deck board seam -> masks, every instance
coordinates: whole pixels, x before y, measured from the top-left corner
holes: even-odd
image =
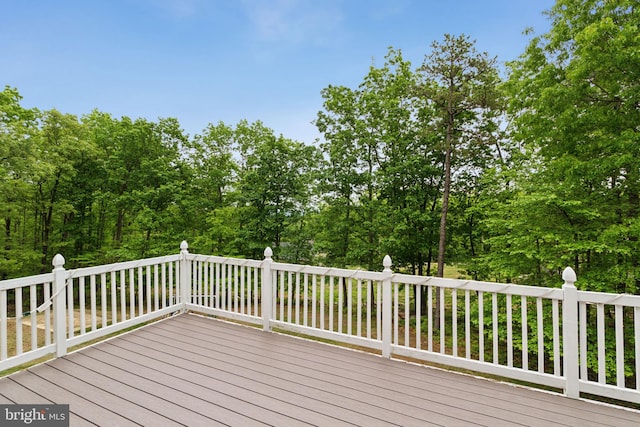
[[[500,419],[512,425],[514,424],[513,419],[506,418],[507,414],[505,414],[505,418],[500,418],[496,416],[491,416],[495,420]],[[435,405],[446,406],[451,409],[459,410],[460,408],[441,402],[433,402]],[[451,412],[449,411],[444,412],[432,410],[429,412],[437,413],[441,415],[451,417]],[[406,405],[406,402],[398,399],[387,399],[397,404]],[[421,411],[425,411],[425,407],[421,406],[411,405],[412,407]],[[363,387],[355,387],[349,386],[348,388],[355,391],[361,391]],[[488,414],[484,414],[479,412],[474,412],[479,416],[489,416]],[[376,384],[365,383],[361,386],[370,386]],[[301,365],[298,367],[308,370],[307,366]],[[274,358],[272,359],[284,364],[283,361]],[[191,352],[197,356],[201,353],[196,352]],[[367,403],[366,401],[360,400],[361,403]],[[175,346],[174,348],[178,349],[182,347]],[[496,407],[496,409],[503,410],[502,408]],[[238,365],[238,367],[245,367],[242,365]],[[466,410],[470,413],[474,411]],[[308,378],[317,379],[314,377],[310,377]],[[158,337],[163,337],[162,335],[158,335]],[[148,340],[153,342],[152,340],[147,338]],[[402,414],[402,411],[397,413]],[[255,363],[252,360],[251,363]],[[256,372],[260,372],[257,369]],[[277,368],[271,366],[275,369]],[[305,385],[300,383],[298,384]]]
[[[274,386],[269,383],[260,381],[259,383],[265,386],[276,388],[283,391],[287,391],[286,389],[279,387]],[[147,348],[151,350],[158,350],[154,347],[150,346],[145,346],[142,344],[135,342],[131,343],[137,345]],[[284,400],[276,399],[284,403],[289,404],[292,402]],[[124,350],[134,352],[134,351],[129,348],[119,347]],[[238,375],[234,373],[229,371],[228,371],[223,371],[230,375]],[[195,370],[188,369],[189,372],[196,373],[200,373]],[[304,396],[317,401],[321,401],[312,397]],[[304,386],[310,388],[304,384],[298,382],[298,385]],[[248,380],[256,380],[246,377],[242,377]],[[272,396],[262,394],[266,397],[273,398]],[[214,366],[208,366],[212,369],[216,369]],[[369,414],[362,413],[363,416],[367,416]],[[342,409],[349,410],[346,406]],[[318,412],[312,409],[309,409],[311,411]],[[193,353],[198,356],[201,354]],[[260,371],[253,370],[257,373]],[[179,347],[175,347],[173,348],[179,349]],[[421,419],[417,419],[415,420],[421,421]],[[137,353],[141,355],[144,353]],[[246,369],[251,369],[249,368],[243,367]],[[208,377],[216,379],[210,376]],[[328,402],[322,402],[328,404]],[[246,403],[251,403],[250,401]],[[147,355],[149,354],[144,354]],[[380,420],[383,421],[385,420]],[[389,421],[384,421],[387,422]]]
[[[405,367],[411,369],[412,374],[419,370],[421,375],[436,376],[432,374],[439,373],[438,377],[446,375],[448,382],[456,382],[466,387],[470,380],[481,380],[480,384],[486,385],[487,392],[492,393],[497,389],[503,394],[511,396],[519,395],[518,390],[526,390],[544,406],[544,412],[562,413],[562,408],[575,408],[576,404],[584,403],[578,412],[585,421],[591,420],[590,415],[583,412],[585,410],[593,415],[603,414],[590,408],[596,408],[605,409],[607,405],[594,405],[594,402],[582,400],[571,400],[559,394],[503,382],[466,374],[444,370],[409,362],[399,359],[392,359],[402,363],[402,367],[395,365],[385,366],[385,369],[392,369],[408,380],[415,379],[407,373]],[[240,327],[258,336],[264,333],[260,330],[250,326],[240,325],[219,319],[218,323],[227,328]],[[353,352],[355,356],[365,360],[374,355],[371,353],[346,349]],[[324,345],[321,350],[326,353],[330,348],[337,352],[346,348],[333,345]],[[622,409],[635,415],[638,411],[614,407],[617,416],[622,420],[626,420],[618,410]],[[197,314],[185,316],[183,322],[188,322],[188,317],[202,321],[208,318]],[[315,341],[304,338],[291,336],[293,338],[312,347]],[[520,405],[536,409],[536,406],[520,403]],[[550,410],[549,406],[550,402],[555,409]],[[474,386],[479,387],[478,382],[474,381]],[[278,334],[286,337],[291,337],[287,334]],[[404,386],[404,381],[398,383]],[[293,351],[299,351],[296,347]]]
[[[393,393],[388,393],[394,396],[401,394],[403,394],[408,397],[415,398],[419,398],[419,396],[407,393],[406,390],[399,392],[394,389]],[[505,413],[503,418],[498,417],[495,415],[492,417],[513,423],[515,422],[512,418],[508,418],[508,414]],[[542,420],[550,421],[554,421],[558,425],[572,425],[570,424],[561,424],[556,420],[551,420],[547,418],[539,418]],[[407,403],[394,397],[393,401],[400,404],[407,404]],[[504,409],[498,406],[494,406],[494,410],[495,409],[499,411],[504,411]],[[489,414],[480,412],[474,412],[479,415],[486,416]],[[423,410],[425,409],[421,406],[413,405],[413,407]],[[479,404],[479,402],[475,402],[467,399],[468,403]],[[307,369],[305,365],[299,365],[297,366],[303,369]],[[349,387],[350,389],[355,390],[361,390],[357,387]],[[369,386],[373,383],[365,383],[363,385]],[[453,409],[458,409],[460,408],[453,406],[449,406]],[[278,359],[274,358],[273,360],[283,362]],[[151,333],[156,334],[156,332],[148,331]],[[352,380],[355,381],[361,382],[361,380]],[[441,402],[438,404],[447,405]],[[163,335],[157,334],[161,337]],[[331,375],[335,375],[332,372]],[[209,342],[212,344],[214,342]],[[426,389],[423,391],[427,391]]]
[[[194,395],[183,390],[154,380],[146,377],[142,377],[148,380],[167,387],[184,394],[192,396],[201,400],[198,396]],[[170,377],[177,379],[181,379],[181,377],[173,374],[161,371],[150,366],[146,366],[149,369]],[[121,367],[100,360],[87,354],[86,356],[102,363],[108,364],[114,367],[122,370],[126,372],[134,373],[126,370]],[[256,422],[261,422],[259,419],[253,418],[234,410],[228,408],[224,408],[246,418],[250,419]],[[209,389],[218,393],[223,394],[229,398],[236,399],[234,396],[215,390]],[[127,359],[128,363],[143,366],[143,365],[137,362]],[[109,355],[103,348],[95,349]],[[183,368],[179,368],[194,373],[199,373],[196,371],[188,370]],[[222,407],[210,401],[206,401],[221,408]],[[268,411],[272,411],[268,408],[262,408]],[[252,404],[252,402],[244,401],[245,403]],[[199,387],[205,388],[207,387],[199,385]],[[149,354],[144,354],[144,356],[149,356]],[[143,355],[141,352],[137,354]],[[133,352],[128,349],[125,350]],[[114,344],[109,344],[114,346]]]
[[[44,381],[62,389],[71,394],[76,396],[80,399],[85,401],[93,405],[101,408],[108,412],[125,419],[135,425],[141,425],[134,420],[133,420],[121,414],[114,412],[112,408],[102,405],[99,403],[92,400],[88,399],[83,395],[79,394],[72,390],[59,384],[53,382],[49,380],[49,379],[30,369],[27,372],[37,377],[42,381]],[[56,402],[41,394],[34,390],[30,389],[30,390],[48,400],[52,401],[52,403],[56,403]],[[76,413],[78,417],[85,418],[80,415]],[[71,405],[70,404],[70,411],[72,412]]]

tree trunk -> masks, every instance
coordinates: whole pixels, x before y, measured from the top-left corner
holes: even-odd
[[[448,145],[445,155],[445,176],[443,192],[443,197],[439,235],[439,242],[437,266],[437,277],[443,277],[444,272],[446,241],[446,233],[447,219],[449,200],[451,181],[451,149]]]
[[[119,209],[117,217],[116,227],[115,231],[114,240],[116,244],[116,247],[120,247],[122,241],[122,237],[124,224],[124,209]]]
[[[5,217],[5,250],[8,251],[11,249],[11,243],[10,245],[11,235],[11,218],[9,217]]]

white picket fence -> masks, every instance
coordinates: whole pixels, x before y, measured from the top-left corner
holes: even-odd
[[[184,241],[180,254],[75,270],[65,270],[62,256],[56,255],[52,273],[0,282],[0,371],[52,354],[63,356],[72,347],[177,312],[191,311],[257,325],[268,331],[279,329],[376,350],[386,357],[401,356],[564,390],[568,397],[579,397],[582,392],[640,404],[640,296],[610,294],[578,291],[574,285],[576,278],[572,268],[565,269],[562,288],[548,288],[409,275],[392,273],[390,257],[385,257],[382,272],[341,269],[274,262],[269,247],[262,261],[190,254]]]

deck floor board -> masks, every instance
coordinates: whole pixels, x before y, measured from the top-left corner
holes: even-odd
[[[640,412],[605,405],[433,368],[284,335],[267,333],[257,329],[194,315],[178,315],[0,379],[0,403],[69,403],[71,412],[71,425],[164,425],[299,426],[307,425],[330,426],[350,425],[371,426],[471,426],[475,425],[494,426],[625,426],[640,425]]]

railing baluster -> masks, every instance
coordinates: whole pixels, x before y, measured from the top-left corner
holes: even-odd
[[[73,339],[75,330],[74,307],[74,285],[73,287],[74,279],[68,279],[67,282],[66,297],[67,295],[67,321],[68,337]]]
[[[224,264],[221,267],[221,308],[222,310],[226,310],[226,306],[228,297],[228,293],[227,272],[227,266],[228,265]]]
[[[507,318],[506,322],[507,330],[507,367],[513,367],[513,315],[512,298],[512,294],[506,294],[506,312]]]
[[[304,303],[303,316],[303,326],[307,326],[308,324],[308,307],[309,303],[308,298],[308,279],[309,275],[306,273],[304,274],[303,285],[303,299]]]
[[[253,271],[253,286],[254,292],[253,290],[254,306],[254,315],[257,316],[261,316],[261,312],[259,312],[259,309],[261,309],[259,302],[259,291],[258,287],[259,279],[259,272],[258,268],[254,268]]]
[[[85,280],[85,276],[81,276],[78,281],[79,299],[79,306],[80,334],[86,334],[86,298],[85,291],[86,285]]]
[[[493,343],[493,364],[499,364],[498,329],[498,302],[497,293],[493,292],[492,295],[492,309]]]
[[[479,358],[480,362],[484,362],[485,356],[484,328],[484,292],[479,290],[478,295],[478,338],[479,354]]]
[[[279,282],[278,280],[277,285],[279,292],[280,297],[279,306],[279,319],[277,320],[284,321],[285,319],[284,315],[285,303],[285,290],[284,271],[281,271],[279,275]]]
[[[406,347],[410,346],[410,338],[411,314],[410,293],[408,290],[408,285],[405,284],[403,287],[405,300],[404,303],[405,307],[404,320],[404,330],[405,328],[404,344]]]
[[[579,309],[579,336],[580,344],[579,342],[580,365],[580,378],[585,381],[588,380],[587,357],[587,350],[588,352],[587,343],[587,313],[588,305],[584,302],[580,302],[578,307]],[[640,340],[637,340],[637,345],[640,345]],[[640,360],[637,362],[640,363]],[[640,372],[638,369],[637,372]]]
[[[211,290],[210,288],[211,296],[211,308],[219,308],[220,298],[219,294],[220,290],[220,264],[217,262],[211,264],[210,271],[210,282]]]
[[[416,349],[421,350],[422,333],[421,330],[421,321],[422,290],[422,286],[414,285],[415,293],[415,313],[416,331],[415,329]]]
[[[329,329],[330,331],[334,331],[334,280],[333,276],[328,276],[329,282],[328,284],[329,286]]]
[[[366,320],[367,338],[371,340],[372,334],[372,298],[373,300],[372,293],[372,289],[373,285],[371,280],[368,280],[366,286],[367,286],[366,291],[367,302],[366,315]]]
[[[554,375],[559,376],[560,374],[560,367],[561,357],[560,352],[559,327],[559,303],[557,299],[552,299],[552,310],[553,332],[553,348],[554,370]]]
[[[235,279],[233,270],[234,266],[230,264],[225,264],[224,268],[225,274],[224,287],[225,285],[225,304],[224,309],[230,311],[234,311],[234,281]]]
[[[168,279],[169,301],[169,305],[175,304],[174,303],[174,272],[173,274],[174,266],[174,262],[170,262],[168,266]],[[175,264],[178,265],[177,261]]]
[[[129,319],[135,318],[135,273],[133,268],[129,268],[129,309],[130,307]]]
[[[228,307],[230,311],[237,313],[238,311],[238,275],[239,277],[238,270],[238,266],[229,264],[230,295],[230,299]]]
[[[538,373],[545,373],[545,366],[544,362],[545,358],[544,337],[543,312],[543,305],[542,298],[537,298],[536,301],[537,330],[538,359]]]
[[[401,286],[397,283],[394,283],[393,286],[393,344],[398,346],[398,329],[400,321],[400,317],[398,311],[398,306],[400,297],[399,295],[399,291],[398,287]]]
[[[615,337],[616,359],[616,365],[617,387],[625,387],[624,359],[624,332],[623,311],[623,307],[619,305],[615,305]]]
[[[51,309],[48,305],[44,310],[45,334],[45,345],[50,345],[51,343],[52,330],[51,325]],[[51,283],[49,282],[44,284],[44,301],[49,301],[51,297]],[[1,302],[0,304],[0,313],[6,313],[6,306],[4,312],[1,307]],[[4,340],[1,341],[6,342],[6,336]],[[2,296],[0,293],[0,298]]]
[[[110,275],[111,302],[111,314],[112,324],[117,324],[117,313],[118,309],[117,304],[117,289],[116,272],[112,271]]]
[[[216,264],[215,267],[215,301],[214,306],[217,310],[221,308],[221,290],[220,286],[221,280],[221,271],[222,269],[220,264]]]
[[[300,324],[300,273],[296,273],[295,286],[295,324],[298,325]]]
[[[320,301],[320,329],[323,330],[325,329],[325,276],[323,275],[321,276],[320,287],[320,297],[319,295]]]
[[[154,283],[153,287],[154,291],[153,290],[154,298],[154,311],[158,311],[160,307],[159,302],[159,285],[160,287],[159,281],[160,277],[159,276],[159,265],[155,263],[154,268]]]
[[[428,289],[427,300],[428,334],[428,351],[433,353],[433,308],[434,310],[433,303],[433,293],[434,291],[432,286],[428,284],[427,289]]]
[[[458,355],[458,343],[457,312],[457,289],[453,289],[451,293],[452,303],[452,355],[457,358]]]
[[[343,333],[343,306],[344,308],[343,301],[344,296],[343,293],[344,277],[340,277],[336,282],[338,287],[338,303],[337,307],[338,315],[338,326],[337,330],[339,333]]]
[[[465,357],[470,360],[471,356],[471,336],[470,315],[471,306],[470,303],[470,291],[465,289]]]
[[[204,261],[197,262],[198,266],[197,273],[198,273],[197,277],[199,293],[199,304],[201,305],[208,306],[208,287],[207,289],[208,270],[206,264]]]
[[[356,284],[357,288],[357,302],[356,313],[357,317],[356,326],[356,334],[358,337],[362,337],[362,280],[358,279]]]
[[[21,355],[23,352],[23,312],[22,307],[23,303],[22,301],[23,287],[18,287],[14,289],[15,313],[15,346],[17,355]]]
[[[241,276],[241,280],[240,278],[241,286],[241,294],[240,299],[241,310],[240,310],[242,314],[247,314],[247,303],[245,299],[245,295],[246,293],[250,299],[250,288],[247,287],[247,279],[245,275],[247,268],[246,266],[240,266]],[[249,306],[250,308],[250,303]]]
[[[522,370],[528,370],[528,354],[529,356],[528,347],[528,327],[527,304],[527,296],[521,296],[521,327],[522,357]]]
[[[100,277],[101,283],[101,298],[102,322],[101,327],[103,328],[107,326],[107,293],[106,274],[102,273]]]
[[[382,339],[381,332],[382,334],[382,282],[376,282],[376,339],[381,341]]]
[[[38,345],[38,333],[37,335],[38,327],[38,313],[36,312],[37,306],[37,289],[35,285],[31,285],[29,289],[30,297],[30,310],[29,308],[31,319],[31,350],[37,349]]]
[[[246,289],[246,314],[251,315],[252,313],[252,284],[251,279],[252,271],[253,269],[247,265],[246,270],[246,281],[245,285]]]
[[[317,318],[317,308],[316,308],[318,296],[317,295],[317,275],[313,273],[312,278],[312,306],[311,323],[311,327],[315,328],[318,326],[316,322]]]
[[[445,337],[446,329],[446,325],[445,327],[446,322],[445,313],[446,313],[445,306],[445,291],[443,287],[440,287],[438,291],[439,295],[439,321],[440,343],[440,354],[446,354],[446,335]]]
[[[146,313],[150,313],[153,309],[151,307],[151,281],[153,278],[151,275],[151,267],[152,266],[148,265],[145,272],[144,277],[145,281],[144,292],[146,295],[147,306],[146,304],[147,309]],[[145,313],[144,306],[142,312]]]
[[[97,329],[96,302],[96,276],[91,274],[90,279],[90,297],[91,317],[92,331],[95,331]]]
[[[353,335],[352,323],[353,307],[353,298],[352,279],[346,279],[348,280],[346,300],[347,302],[347,335]]]
[[[127,319],[126,312],[127,305],[126,296],[126,272],[123,268],[120,272],[120,303],[121,317],[121,321],[125,321]],[[81,314],[82,317],[82,311]]]
[[[145,283],[143,275],[143,271],[142,267],[138,267],[137,269],[138,273],[138,281],[137,285],[138,291],[138,316],[142,316],[144,313],[144,298],[143,291],[145,287],[144,283]]]

